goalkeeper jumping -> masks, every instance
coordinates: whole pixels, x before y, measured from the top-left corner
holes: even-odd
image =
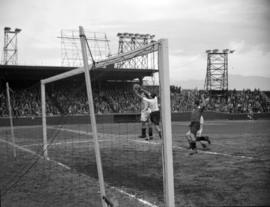
[[[144,103],[147,104],[148,108],[148,109],[150,112],[150,120],[149,129],[151,129],[151,134],[149,134],[149,138],[146,138],[146,140],[152,140],[153,138],[152,133],[152,129],[151,125],[154,125],[155,130],[158,132],[160,139],[161,137],[161,130],[159,126],[160,118],[160,114],[157,97],[155,93],[151,93],[148,91],[144,89],[137,84],[135,84],[133,88],[136,95],[140,98],[141,98]]]

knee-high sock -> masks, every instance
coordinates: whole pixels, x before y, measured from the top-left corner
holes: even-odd
[[[148,133],[149,137],[152,137],[153,135],[153,131],[152,127],[149,127],[148,129]]]
[[[141,132],[142,130],[142,134],[141,134],[144,138],[146,135],[146,128],[142,128]]]
[[[196,149],[196,142],[192,141],[190,142],[190,146],[192,150],[195,149]]]

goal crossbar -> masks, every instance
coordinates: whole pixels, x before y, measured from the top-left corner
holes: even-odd
[[[160,40],[157,41],[149,44],[140,48],[124,53],[110,57],[104,60],[99,61],[95,63],[95,68],[103,68],[109,65],[129,60],[136,57],[142,56],[158,51],[158,47],[160,43]],[[46,84],[52,82],[70,77],[83,73],[84,73],[84,67],[80,67],[66,72],[41,80],[41,84]],[[89,64],[89,69],[93,68],[93,64]]]

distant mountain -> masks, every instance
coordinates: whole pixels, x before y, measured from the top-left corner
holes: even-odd
[[[257,89],[259,88],[261,90],[270,90],[270,79],[269,77],[251,76],[233,75],[229,75],[229,88],[232,89],[253,89]]]
[[[255,89],[266,90],[270,91],[270,79],[269,77],[251,76],[233,75],[229,75],[229,89],[235,89],[239,90],[246,89],[251,89],[251,90]],[[181,80],[177,81],[172,81],[171,84],[175,85],[180,86],[184,89],[193,89],[197,87],[199,89],[203,89],[204,85],[204,80]]]

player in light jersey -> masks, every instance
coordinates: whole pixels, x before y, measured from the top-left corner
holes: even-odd
[[[146,130],[148,126],[148,133],[149,137],[151,137],[153,136],[152,127],[150,123],[149,124],[150,120],[150,115],[151,111],[150,111],[148,102],[142,98],[141,105],[141,115],[140,120],[142,124],[141,132],[141,136],[140,134],[139,138],[146,138]],[[141,96],[145,97],[146,96],[143,92],[141,95]]]
[[[149,110],[150,110],[150,119],[152,126],[153,124],[155,129],[158,133],[160,138],[161,138],[161,130],[159,126],[160,118],[160,114],[158,102],[158,98],[157,98],[156,94],[153,93],[153,94],[146,90],[140,87],[136,90],[134,90],[135,94],[139,97],[144,101],[147,102]],[[146,140],[152,140],[153,138],[154,137],[149,135],[149,138],[146,138]],[[142,94],[143,92],[145,95],[144,97]],[[140,90],[141,93],[137,92]]]

